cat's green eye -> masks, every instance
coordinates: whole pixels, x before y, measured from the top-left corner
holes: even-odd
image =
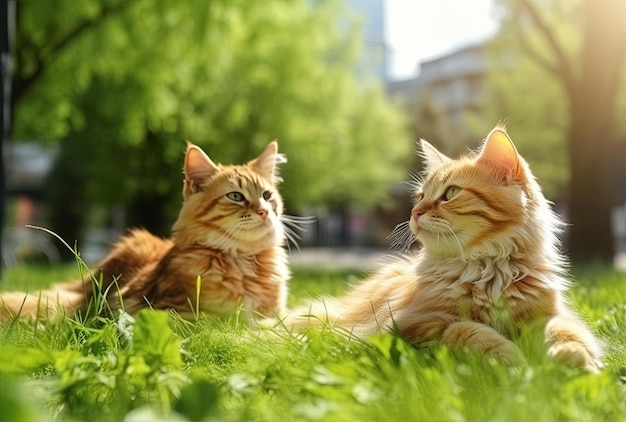
[[[269,191],[265,191],[262,196],[265,201],[267,201],[272,197],[272,193]]]
[[[245,199],[244,195],[242,193],[238,192],[231,192],[226,194],[226,197],[231,200],[237,202],[243,202]]]
[[[461,190],[462,189],[456,186],[451,186],[445,191],[443,199],[446,201],[449,201],[455,197]]]
[[[416,203],[422,200],[424,196],[424,194],[420,192],[415,194],[415,201]]]

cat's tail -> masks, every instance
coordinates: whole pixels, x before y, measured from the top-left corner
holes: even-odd
[[[311,328],[315,327],[342,328],[338,323],[340,317],[342,313],[342,307],[339,300],[335,298],[322,299],[313,299],[296,308],[288,310],[276,316],[257,319],[253,322],[253,326],[258,334],[272,338],[276,336],[283,337],[285,334],[298,336],[305,333]]]
[[[357,337],[365,337],[376,334],[392,331],[395,325],[394,313],[410,305],[412,299],[418,286],[416,282],[413,267],[408,259],[401,259],[390,262],[361,282],[349,288],[344,295],[337,297],[324,297],[305,302],[300,306],[290,311],[279,320],[274,321],[273,327],[281,327],[291,332],[299,332],[309,327],[326,327],[344,332]],[[261,324],[267,326],[267,321]]]
[[[322,297],[306,301],[298,307],[290,310],[279,318],[261,320],[258,327],[279,332],[286,332],[297,335],[305,333],[312,328],[326,328],[343,333],[351,337],[363,338],[382,331],[381,325],[377,324],[372,314],[372,309],[367,305],[369,312],[363,312],[359,309],[364,306],[353,307],[348,297]]]
[[[0,295],[0,324],[17,319],[47,321],[53,320],[62,315],[70,315],[85,306],[85,293],[59,289],[54,290],[44,290],[32,293],[20,292],[2,292]]]
[[[324,326],[335,327],[341,318],[344,311],[344,306],[339,299],[327,297],[308,301],[297,308],[291,310],[284,315],[280,320],[276,320],[275,324],[283,327],[290,331],[298,331],[307,327],[320,327]]]

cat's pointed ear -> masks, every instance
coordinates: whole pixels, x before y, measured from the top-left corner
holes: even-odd
[[[278,165],[287,161],[285,155],[278,153],[278,142],[275,140],[270,142],[264,150],[258,157],[248,163],[254,168],[254,169],[268,180],[274,183],[278,183],[282,181],[279,175]]]
[[[496,170],[497,174],[501,176],[504,181],[509,181],[517,177],[520,173],[520,157],[512,141],[504,129],[500,127],[496,127],[488,135],[483,144],[482,149],[478,157],[478,161],[487,164]]]
[[[420,149],[419,147],[418,153],[423,160],[425,167],[426,172],[430,172],[433,168],[449,161],[451,161],[451,159],[442,153],[435,147],[424,139],[420,139],[419,143]]]
[[[208,157],[204,151],[197,146],[187,141],[187,147],[184,164],[184,169],[185,179],[191,192],[191,193],[195,192],[202,183],[215,174],[220,168]]]

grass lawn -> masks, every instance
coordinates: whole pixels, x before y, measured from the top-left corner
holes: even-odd
[[[43,326],[23,322],[0,326],[0,420],[15,421],[57,420],[62,421],[196,421],[203,420],[236,421],[544,421],[618,421],[626,418],[626,274],[599,269],[576,269],[577,286],[572,290],[572,301],[606,343],[605,369],[598,376],[563,367],[547,360],[541,340],[529,333],[518,340],[529,359],[528,367],[511,367],[465,352],[436,347],[417,349],[390,335],[358,341],[327,329],[309,331],[308,336],[269,336],[258,338],[236,320],[221,322],[204,316],[191,324],[165,312],[143,311],[133,321],[123,316],[114,321],[93,318],[81,321],[67,319]],[[295,305],[305,297],[322,293],[338,294],[362,275],[357,271],[296,270],[291,285],[291,305]],[[65,267],[52,269],[16,268],[5,272],[1,289],[36,288],[78,276],[77,268]]]

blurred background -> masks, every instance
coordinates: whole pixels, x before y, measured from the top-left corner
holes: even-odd
[[[73,258],[52,236],[25,227],[26,223],[47,227],[77,248],[88,263],[95,263],[127,227],[140,226],[167,237],[181,204],[182,164],[186,139],[200,145],[215,162],[241,163],[257,155],[268,142],[275,138],[290,161],[281,168],[285,182],[282,188],[288,214],[316,216],[303,235],[301,247],[386,247],[386,237],[395,225],[409,218],[409,173],[421,169],[414,142],[423,137],[451,156],[476,147],[496,123],[505,118],[511,136],[558,211],[569,224],[564,242],[575,263],[612,263],[626,247],[626,37],[626,3],[622,0],[212,0],[201,1],[135,0],[2,0],[2,189],[2,263],[6,266],[25,261],[56,262]]]

